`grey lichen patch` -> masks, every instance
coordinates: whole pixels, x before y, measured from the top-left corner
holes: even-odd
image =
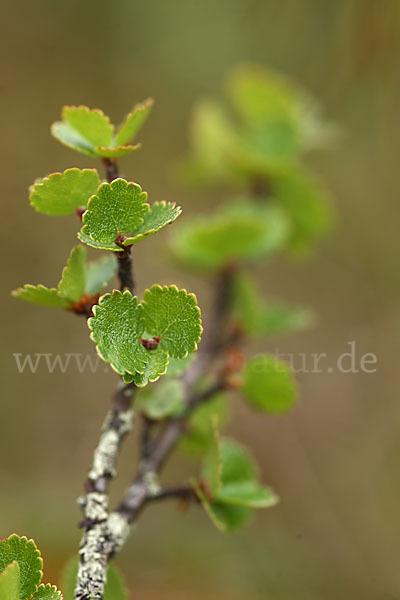
[[[116,550],[120,550],[124,544],[129,534],[130,528],[128,521],[123,516],[116,512],[112,512],[108,518],[107,527],[109,532],[114,542]]]
[[[103,425],[101,437],[98,445],[94,453],[93,464],[91,471],[89,473],[89,479],[94,480],[104,476],[115,477],[115,466],[119,445],[122,438],[132,429],[133,423],[133,410],[128,410],[118,413],[117,424],[115,427],[115,417],[113,413],[109,412]]]

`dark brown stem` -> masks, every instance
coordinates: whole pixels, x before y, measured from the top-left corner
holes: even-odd
[[[131,250],[131,246],[126,246],[122,251],[116,253],[117,257],[118,267],[118,276],[120,284],[120,291],[129,290],[134,296],[135,292],[135,282],[133,277],[132,262]]]
[[[159,492],[153,495],[148,500],[152,502],[168,499],[182,500],[187,502],[192,501],[199,501],[196,493],[192,486],[188,483],[174,486],[170,486],[162,488]]]
[[[108,183],[110,183],[119,177],[119,171],[118,164],[116,159],[104,158],[103,157],[102,161],[106,169],[106,175]]]

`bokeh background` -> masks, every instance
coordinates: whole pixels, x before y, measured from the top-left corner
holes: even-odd
[[[2,243],[1,334],[2,398],[0,406],[0,539],[14,531],[35,538],[45,558],[45,580],[56,581],[64,561],[77,550],[79,512],[76,502],[116,377],[102,372],[84,376],[75,370],[18,374],[13,353],[94,352],[83,319],[12,300],[9,291],[25,282],[55,285],[76,236],[75,218],[51,219],[33,212],[27,201],[27,189],[36,177],[73,166],[93,166],[91,159],[81,158],[49,137],[49,127],[64,103],[100,106],[117,122],[133,103],[151,95],[157,100],[154,110],[140,137],[144,149],[121,161],[124,172],[147,189],[151,200],[178,200],[187,214],[206,209],[220,200],[218,193],[184,189],[174,176],[176,163],[188,150],[187,128],[192,107],[199,97],[220,95],[225,72],[244,60],[283,71],[316,94],[342,131],[335,149],[309,158],[308,164],[324,178],[334,197],[337,224],[333,233],[307,261],[278,259],[258,272],[260,284],[268,294],[313,307],[321,318],[315,330],[268,342],[266,349],[284,352],[326,352],[332,364],[354,339],[357,357],[372,351],[378,358],[377,373],[300,373],[301,400],[292,414],[267,420],[237,404],[229,429],[253,447],[265,479],[278,490],[283,502],[276,508],[258,515],[252,525],[237,534],[222,536],[195,507],[182,516],[172,504],[148,508],[118,561],[127,577],[133,598],[261,600],[394,599],[400,597],[400,514],[400,420],[399,389],[400,278],[398,170],[400,143],[399,97],[400,5],[397,0],[204,0],[93,1],[3,0],[1,47],[1,239]],[[166,232],[135,250],[137,280],[141,289],[155,282],[175,282],[197,293],[205,314],[210,296],[207,282],[177,270],[165,257]],[[114,486],[113,498],[130,479],[135,440],[128,441],[120,465],[121,481]],[[194,471],[192,463],[181,457],[173,460],[165,475],[173,481]]]

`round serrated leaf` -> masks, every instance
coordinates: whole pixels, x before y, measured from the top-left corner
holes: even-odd
[[[188,294],[186,290],[180,290],[175,286],[163,286],[155,285],[145,291],[142,303],[143,309],[143,316],[146,332],[153,336],[159,336],[161,339],[159,347],[167,352],[170,357],[182,359],[197,349],[197,344],[200,340],[202,331],[200,310],[197,304],[196,297],[192,294]]]
[[[64,106],[62,113],[62,117],[65,122],[69,124],[72,129],[94,146],[108,146],[111,144],[114,130],[114,126],[110,122],[109,118],[99,109],[90,109],[85,106]]]
[[[93,241],[108,244],[113,244],[119,236],[129,234],[143,222],[143,218],[150,206],[146,203],[147,194],[135,183],[129,183],[123,179],[119,178],[110,183],[105,183],[100,186],[96,194],[89,201],[87,210],[83,216],[83,224],[82,233],[89,236]]]
[[[243,373],[243,384],[242,391],[252,405],[259,410],[271,413],[278,413],[287,411],[292,407],[297,398],[297,386],[291,370],[288,364],[278,359],[272,355],[257,355],[248,362]]]
[[[77,208],[85,207],[89,199],[96,191],[100,183],[99,175],[95,169],[82,169],[72,168],[60,173],[54,173],[34,184],[30,194],[30,201],[33,207],[39,212],[51,215],[66,215],[74,213]]]
[[[110,364],[115,371],[123,376],[126,371],[133,376],[136,372],[143,373],[148,359],[148,352],[143,346],[140,341],[144,331],[143,309],[138,303],[137,298],[127,291],[123,293],[114,289],[113,294],[107,294],[101,297],[98,303],[93,309],[94,316],[88,320],[88,325],[92,332],[91,337],[96,344],[98,353],[105,362]]]
[[[133,379],[138,387],[144,387],[150,382],[154,382],[158,380],[160,376],[166,373],[168,362],[168,355],[163,349],[158,348],[154,350],[146,350],[146,358],[147,362],[143,373],[135,373]]]
[[[42,571],[43,563],[40,552],[33,541],[23,537],[13,534],[8,538],[0,542],[0,573],[12,562],[17,561],[20,569],[20,600],[30,600],[35,591],[40,583],[43,574]]]
[[[63,596],[61,592],[54,586],[50,584],[41,584],[38,588],[33,597],[32,600],[63,600]]]

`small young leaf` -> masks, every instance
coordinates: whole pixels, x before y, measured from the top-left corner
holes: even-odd
[[[8,538],[0,542],[0,572],[4,571],[6,567],[15,561],[18,561],[20,572],[20,600],[30,600],[39,585],[43,575],[42,571],[43,563],[40,553],[33,540],[29,540],[25,537],[20,537],[14,534]]]
[[[20,570],[18,561],[12,561],[0,574],[0,600],[20,600]]]
[[[92,332],[90,337],[96,344],[98,353],[105,362],[110,364],[115,371],[123,376],[126,372],[131,375],[144,372],[148,359],[149,351],[144,348],[140,341],[145,330],[142,306],[138,304],[137,298],[127,291],[122,293],[114,289],[113,294],[107,294],[101,297],[98,304],[93,309],[94,316],[88,320],[88,325]]]
[[[144,216],[144,221],[138,228],[133,231],[132,236],[128,237],[124,242],[124,245],[131,245],[153,235],[173,222],[178,218],[182,211],[181,207],[176,207],[175,203],[167,203],[164,201],[156,202],[151,206],[149,211]]]
[[[115,141],[118,146],[123,146],[132,140],[146,120],[153,104],[153,99],[146,99],[143,103],[135,105],[133,109],[126,117],[119,129],[115,137]]]
[[[100,110],[96,109],[92,110],[85,106],[64,106],[62,113],[62,117],[65,122],[69,124],[72,129],[88,141],[93,146],[103,146],[107,147],[111,145],[114,130],[114,126],[110,122],[109,118]]]
[[[39,212],[51,215],[66,215],[74,213],[77,208],[86,207],[88,200],[96,191],[100,183],[100,181],[97,171],[93,169],[87,169],[81,170],[76,168],[72,168],[60,173],[54,173],[34,184],[30,194],[30,201],[33,207]]]
[[[92,295],[96,294],[112,279],[116,272],[117,268],[117,264],[114,256],[107,256],[97,261],[86,263],[86,277],[85,292]]]
[[[248,202],[231,205],[220,210],[214,216],[203,217],[192,223],[181,228],[180,235],[176,235],[172,240],[172,250],[179,261],[187,265],[207,269],[217,269],[231,262],[241,260],[249,261],[266,256],[281,249],[286,241],[288,233],[288,223],[283,213],[275,208],[252,204]]]
[[[63,596],[61,592],[54,586],[50,584],[41,584],[38,588],[34,595],[33,594],[32,600],[63,600]]]
[[[60,296],[72,302],[78,301],[85,294],[86,280],[86,267],[85,263],[86,255],[86,249],[81,246],[75,246],[72,250],[66,266],[63,270],[62,274],[62,278],[58,286],[58,291]]]
[[[83,216],[83,224],[82,233],[89,236],[93,241],[112,245],[117,239],[119,235],[126,235],[142,224],[144,216],[150,207],[146,202],[147,195],[136,183],[129,183],[120,177],[109,184],[105,183],[100,186],[96,194],[89,201],[87,210]]]
[[[12,292],[13,296],[20,299],[37,304],[50,307],[63,308],[67,308],[71,303],[65,299],[60,297],[57,289],[53,288],[48,288],[40,284],[37,286],[27,284],[22,288],[20,288]]]
[[[151,391],[144,391],[139,397],[137,407],[142,411],[151,419],[162,419],[175,413],[183,407],[184,403],[184,387],[181,381],[171,379],[152,387]]]
[[[159,347],[164,350],[173,358],[183,359],[190,353],[195,351],[200,340],[202,331],[200,310],[197,304],[196,297],[192,294],[188,294],[186,290],[180,290],[175,286],[163,286],[155,285],[145,291],[142,303],[143,309],[143,316],[146,332],[152,336],[161,337]]]
[[[133,379],[138,387],[144,387],[150,382],[154,382],[158,380],[160,376],[166,373],[169,358],[167,353],[160,348],[153,350],[146,350],[146,358],[147,362],[143,373],[136,373]]]
[[[247,364],[244,370],[242,391],[252,405],[259,410],[271,413],[277,413],[284,412],[290,409],[297,399],[297,386],[289,365],[272,355],[259,355],[252,358]]]
[[[125,586],[123,577],[120,571],[114,563],[110,563],[107,570],[107,580],[104,592],[103,600],[127,600],[128,595]],[[75,558],[69,561],[63,571],[61,579],[61,587],[63,591],[64,600],[74,600],[74,593],[76,585],[76,581],[78,572],[78,559]]]

